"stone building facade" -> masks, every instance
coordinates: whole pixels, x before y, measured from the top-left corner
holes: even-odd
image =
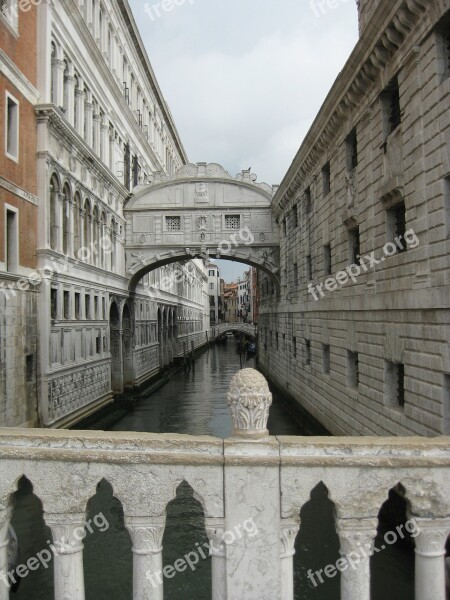
[[[450,359],[448,342],[450,198],[450,42],[449,0],[363,0],[359,2],[361,35],[357,45],[335,83],[281,185],[272,204],[281,234],[281,293],[279,299],[266,276],[260,283],[261,296],[259,365],[270,378],[289,393],[334,434],[419,435],[431,436],[450,432]]]
[[[39,400],[41,425],[53,427],[68,426],[111,401],[113,394],[140,385],[183,354],[183,345],[198,346],[206,342],[210,322],[205,317],[206,272],[203,261],[196,261],[186,273],[186,265],[176,264],[149,273],[130,291],[125,262],[125,222],[123,210],[134,189],[149,182],[154,174],[172,175],[186,160],[186,155],[147,56],[129,5],[125,0],[44,1],[38,7],[38,86],[41,100],[36,108],[38,137],[37,180],[39,203],[38,272],[47,274],[39,296],[38,322],[40,333],[40,377]]]
[[[0,20],[0,263],[0,423],[9,426],[34,426],[37,421],[36,393],[37,377],[37,333],[36,328],[37,296],[36,289],[23,283],[23,279],[29,276],[36,267],[37,214],[38,208],[36,173],[36,129],[34,109],[38,99],[37,82],[36,40],[37,31],[35,6],[24,12],[18,12],[16,2],[8,0],[1,3]]]

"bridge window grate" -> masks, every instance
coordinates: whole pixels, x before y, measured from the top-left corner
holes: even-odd
[[[228,230],[239,230],[240,228],[240,215],[225,215],[225,229]]]
[[[166,230],[169,231],[181,231],[181,217],[179,216],[167,216],[165,220],[166,220]]]

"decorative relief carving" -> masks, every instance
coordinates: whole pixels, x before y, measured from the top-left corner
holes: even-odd
[[[110,368],[109,364],[103,364],[72,373],[53,379],[49,382],[49,418],[53,420],[70,413],[103,396],[110,391]]]
[[[204,182],[200,182],[196,184],[195,196],[196,202],[205,203],[209,202],[209,193],[208,184]]]
[[[267,428],[267,422],[269,414],[269,408],[272,403],[272,395],[270,391],[266,380],[263,375],[253,369],[243,369],[233,377],[227,397],[227,402],[231,410],[233,422],[233,435],[249,436],[256,435],[268,435]]]

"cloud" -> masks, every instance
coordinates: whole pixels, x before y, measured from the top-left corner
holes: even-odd
[[[261,182],[280,183],[335,78],[344,64],[356,40],[356,9],[353,4],[343,3],[318,20],[305,0],[283,0],[283,11],[277,0],[228,0],[226,4],[217,0],[196,0],[193,5],[183,5],[152,23],[136,18],[160,83],[191,161],[219,162],[232,174],[251,166]],[[134,12],[142,10],[142,0],[132,0]]]

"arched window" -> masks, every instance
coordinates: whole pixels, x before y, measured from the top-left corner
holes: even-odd
[[[91,207],[90,203],[88,199],[86,199],[84,205],[84,220],[83,224],[84,242],[84,246],[86,250],[83,254],[83,258],[86,262],[87,258],[87,253],[88,255],[87,249],[91,249]]]
[[[55,105],[57,102],[57,95],[56,84],[57,78],[56,69],[57,53],[56,46],[53,41],[51,44],[51,102]]]
[[[63,99],[63,103],[64,113],[67,118],[68,116],[69,103],[70,101],[69,96],[70,92],[69,77],[70,73],[69,72],[69,63],[65,58],[64,63],[63,85],[64,87]]]
[[[59,220],[58,216],[59,212],[59,200],[60,188],[59,181],[56,175],[54,174],[51,179],[50,184],[50,195],[49,199],[50,203],[49,209],[50,215],[49,223],[50,221],[49,242],[52,250],[57,250],[59,230]]]
[[[63,190],[63,215],[62,238],[62,246],[64,254],[68,254],[69,252],[71,227],[70,208],[71,193],[68,184],[65,184]]]
[[[75,256],[76,258],[81,247],[82,233],[82,222],[81,215],[82,205],[80,193],[76,192],[74,199],[74,229],[73,227],[74,235],[74,250]]]

